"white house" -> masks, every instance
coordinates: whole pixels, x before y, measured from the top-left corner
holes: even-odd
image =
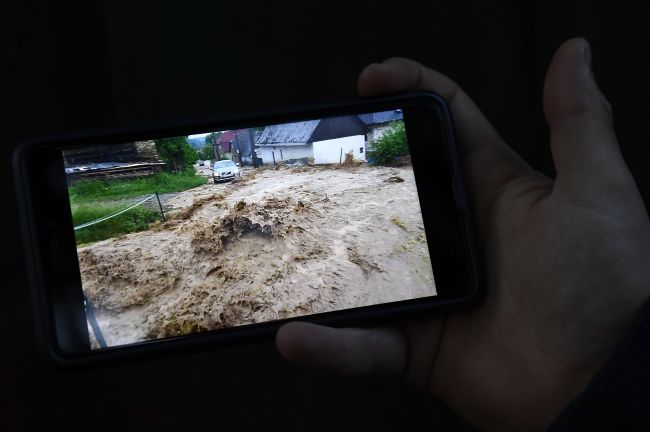
[[[354,160],[366,161],[366,154],[365,135],[355,135],[346,137],[327,140],[317,141],[313,142],[314,160],[315,164],[324,164],[339,163],[345,160],[345,154],[352,153]]]
[[[338,163],[343,160],[348,152],[352,152],[353,156],[356,160],[365,161],[366,143],[365,145],[367,128],[358,116],[349,116],[325,118],[320,120],[314,120],[267,126],[256,141],[256,154],[262,159],[264,164],[272,164],[280,162],[290,162],[298,160],[319,164]]]
[[[403,113],[401,109],[396,109],[394,110],[363,114],[359,115],[359,117],[367,127],[367,142],[369,149],[373,149],[373,144],[387,131],[391,123],[397,121],[403,121]]]

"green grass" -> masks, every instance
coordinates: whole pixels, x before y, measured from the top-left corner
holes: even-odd
[[[75,236],[77,245],[90,243],[134,232],[146,230],[149,228],[149,224],[161,219],[160,213],[144,207],[138,206],[122,214],[112,218],[84,228],[75,231]],[[98,205],[79,205],[74,207],[72,212],[74,227],[83,224],[117,212],[127,207],[129,204],[115,205]]]
[[[153,176],[139,178],[126,180],[111,180],[107,181],[99,180],[92,180],[80,181],[71,186],[68,191],[69,192],[70,200],[73,205],[101,201],[133,197],[155,193],[166,193],[184,191],[206,183],[206,177],[197,175],[192,171],[188,171],[174,174],[170,173],[159,173]]]
[[[159,173],[154,176],[123,180],[89,180],[77,182],[68,189],[70,200],[74,226],[80,225],[120,211],[132,204],[116,201],[124,199],[143,196],[155,193],[167,193],[184,191],[206,183],[206,177],[197,175],[192,171],[174,174],[168,173]],[[90,243],[134,232],[147,230],[150,223],[162,219],[159,212],[146,207],[138,206],[120,215],[85,228],[75,231],[77,245]]]

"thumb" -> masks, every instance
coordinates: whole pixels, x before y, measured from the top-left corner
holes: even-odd
[[[344,375],[379,374],[392,375],[403,373],[406,366],[406,342],[401,332],[393,328],[376,328],[368,329],[348,328],[338,329],[302,322],[290,322],[279,329],[276,336],[276,345],[281,354],[291,362],[322,370]]]
[[[567,41],[559,47],[554,56],[547,72],[544,88],[544,112],[551,131],[551,149],[556,170],[558,185],[569,185],[572,190],[584,192],[598,188],[605,184],[611,185],[612,180],[619,179],[627,183],[629,175],[618,146],[613,126],[611,106],[599,89],[591,71],[591,50],[588,42],[581,38],[575,38]]]

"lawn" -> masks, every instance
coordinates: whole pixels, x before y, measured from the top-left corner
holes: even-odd
[[[192,171],[174,174],[168,173],[159,173],[154,176],[136,179],[103,181],[99,180],[78,181],[68,189],[74,227],[118,212],[129,207],[134,203],[129,202],[128,198],[145,197],[150,194],[179,192],[190,189],[206,183],[206,177],[198,176]],[[160,212],[151,209],[151,206],[137,206],[117,216],[90,226],[75,231],[77,245],[90,243],[133,232],[148,230],[149,224],[162,218]]]

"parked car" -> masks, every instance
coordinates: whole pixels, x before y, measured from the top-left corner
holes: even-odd
[[[212,168],[212,175],[214,183],[218,183],[221,181],[233,180],[236,177],[240,176],[241,174],[239,170],[239,164],[235,164],[232,160],[223,160],[215,162]]]

